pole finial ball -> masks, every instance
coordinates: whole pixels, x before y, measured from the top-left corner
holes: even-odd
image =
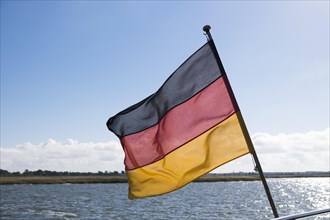
[[[209,25],[205,25],[203,28],[204,33],[205,32],[209,32],[211,28],[211,26]]]

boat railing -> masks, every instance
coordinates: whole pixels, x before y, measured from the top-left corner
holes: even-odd
[[[311,216],[323,214],[329,212],[330,212],[330,208],[328,208],[324,209],[318,210],[306,212],[298,214],[291,215],[275,218],[275,220],[291,220],[296,219],[303,218]]]

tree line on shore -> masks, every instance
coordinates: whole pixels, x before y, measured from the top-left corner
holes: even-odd
[[[23,172],[10,172],[6,170],[0,169],[0,177],[11,177],[30,176],[121,176],[126,175],[124,171],[119,172],[117,171],[110,172],[112,171],[107,171],[101,172],[103,171],[93,172],[80,172],[60,171],[56,171],[42,170],[40,169],[35,171],[31,171],[27,169]]]
[[[60,171],[56,171],[42,170],[40,169],[35,171],[31,171],[27,169],[23,172],[10,172],[6,170],[0,169],[0,177],[40,177],[44,176],[48,177],[57,176],[63,176],[61,177],[70,176],[126,176],[125,171],[117,172],[119,171],[107,171],[101,172],[103,171],[93,172],[80,172]],[[264,173],[266,177],[330,177],[330,171],[308,171],[304,172],[266,172]],[[230,176],[259,176],[258,172],[233,172],[231,173],[210,173],[204,176],[214,177],[216,176],[218,177],[224,176],[222,177]]]

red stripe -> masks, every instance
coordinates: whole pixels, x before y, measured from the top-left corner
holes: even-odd
[[[224,120],[235,112],[234,108],[222,77],[221,77],[199,93],[187,101],[170,110],[162,119],[158,124],[138,133],[125,136],[120,139],[125,152],[125,164],[128,171],[154,162],[161,159],[167,154],[186,143],[203,133],[220,122]]]

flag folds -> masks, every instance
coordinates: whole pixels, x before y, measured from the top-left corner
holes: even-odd
[[[186,60],[166,81],[157,92],[138,103],[120,112],[108,120],[107,125],[109,129],[119,137],[125,153],[125,167],[129,185],[129,198],[132,199],[163,194],[177,189],[223,164],[249,153],[249,147],[240,122],[241,115],[220,60],[217,62],[217,53],[212,40],[204,45]]]

